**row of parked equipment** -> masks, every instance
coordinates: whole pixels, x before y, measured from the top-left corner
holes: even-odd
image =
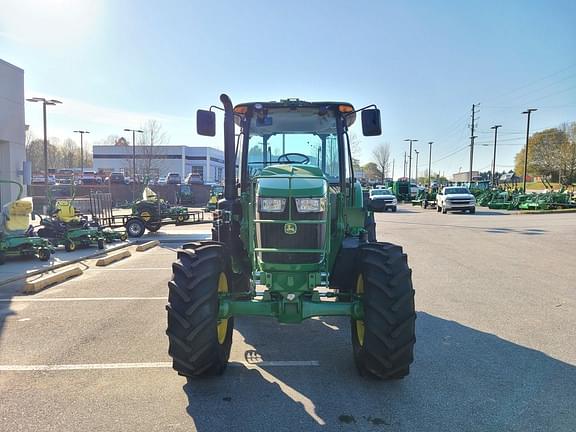
[[[498,188],[494,189],[486,190],[478,194],[477,199],[478,205],[493,209],[516,210],[554,210],[561,209],[576,208],[576,193],[568,191],[566,188],[562,187],[559,191],[555,191],[551,188],[545,192],[539,193],[525,193],[520,189],[515,188],[511,189]]]
[[[86,216],[78,215],[71,200],[58,200],[50,204],[46,215],[38,215],[33,212],[32,198],[22,198],[23,188],[18,182],[0,180],[0,182],[16,184],[20,189],[17,199],[3,206],[0,216],[0,264],[4,264],[8,257],[25,256],[35,256],[42,261],[48,261],[57,247],[63,245],[66,251],[70,252],[75,250],[79,247],[96,246],[100,249],[104,248],[105,243],[110,243],[116,240],[127,241],[127,235],[125,230],[121,231],[102,227],[95,220],[89,220]],[[30,224],[30,218],[40,217],[40,224],[35,227]]]

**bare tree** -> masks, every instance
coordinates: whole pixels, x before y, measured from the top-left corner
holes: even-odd
[[[384,182],[384,180],[387,176],[390,163],[390,147],[388,143],[383,143],[376,146],[373,150],[372,154],[378,167],[381,174],[381,181]]]
[[[361,142],[356,134],[353,133],[349,135],[350,148],[354,169],[360,169],[361,147]]]
[[[168,133],[164,131],[161,122],[152,118],[143,124],[139,128],[145,132],[137,137],[137,145],[141,147],[138,151],[138,154],[142,156],[137,162],[137,170],[144,176],[150,176],[162,169],[160,159],[157,158],[158,154],[156,146],[169,144],[170,139]]]

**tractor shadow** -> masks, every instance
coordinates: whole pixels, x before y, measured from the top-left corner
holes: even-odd
[[[328,318],[307,321],[299,326],[284,326],[268,319],[246,318],[237,320],[233,360],[223,377],[190,381],[183,388],[188,400],[187,412],[192,418],[198,431],[344,431],[373,430],[414,431],[419,430],[442,431],[517,431],[536,430],[573,431],[576,418],[575,403],[576,367],[539,352],[454,322],[421,312],[418,316],[416,354],[410,375],[403,380],[394,382],[373,381],[358,376],[352,359],[349,321],[344,318]],[[254,366],[237,360],[245,357],[246,361],[256,357],[265,361],[300,361],[317,360],[320,366]]]

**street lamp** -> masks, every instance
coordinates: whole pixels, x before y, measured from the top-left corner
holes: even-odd
[[[428,142],[429,146],[429,161],[428,180],[428,186],[430,189],[431,185],[431,151],[433,142]]]
[[[494,131],[494,143],[493,154],[492,175],[492,186],[494,187],[496,186],[495,177],[496,156],[497,136],[497,132],[498,128],[502,127],[502,125],[496,125],[491,127]]]
[[[63,102],[53,99],[48,100],[44,98],[35,97],[26,99],[26,100],[30,102],[43,102],[43,118],[44,146],[44,169],[45,185],[48,186],[48,149],[47,132],[46,109],[46,105],[53,105],[60,104]]]
[[[529,135],[530,121],[531,113],[535,111],[537,111],[537,109],[528,109],[525,111],[521,113],[523,114],[527,114],[527,130],[526,135],[525,154],[523,184],[523,192],[526,193],[526,187],[527,165],[528,160],[529,142]]]
[[[81,141],[80,145],[81,149],[81,153],[80,157],[81,161],[81,180],[83,176],[84,166],[83,146],[83,136],[84,134],[88,134],[90,133],[89,131],[79,130],[75,130],[74,133],[79,133],[81,137]]]
[[[136,173],[136,162],[135,141],[135,133],[137,132],[142,134],[145,132],[142,130],[138,130],[126,128],[125,127],[124,131],[132,132],[133,138],[132,142],[133,152],[133,171],[132,175],[133,183],[132,191],[133,195],[133,200],[135,195]]]
[[[411,181],[411,170],[412,152],[412,146],[413,142],[417,142],[419,140],[415,139],[406,139],[403,141],[410,142],[409,153],[409,158],[408,177],[410,183]]]
[[[418,187],[418,161],[419,151],[415,149],[414,150],[414,151],[416,155],[416,165],[415,170],[416,184]]]

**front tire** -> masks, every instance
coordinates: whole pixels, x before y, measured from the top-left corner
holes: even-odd
[[[222,374],[227,366],[232,342],[233,318],[218,320],[219,306],[219,293],[228,292],[229,286],[232,282],[229,257],[222,244],[208,242],[189,244],[178,252],[178,261],[173,264],[173,275],[169,285],[168,325],[166,333],[169,339],[169,353],[173,360],[173,368],[181,375],[189,377],[213,376]]]
[[[39,249],[37,253],[38,259],[43,262],[49,261],[51,253],[49,249],[43,248],[41,249]]]
[[[447,214],[447,209],[444,205],[441,209],[442,214]]]
[[[436,207],[437,212],[441,212],[442,209],[440,205],[438,203]]]
[[[401,247],[387,243],[377,243],[361,246],[359,266],[356,276],[356,294],[362,297],[364,314],[363,320],[351,320],[352,340],[355,363],[360,374],[367,377],[381,379],[400,379],[409,374],[409,367],[413,360],[413,352],[415,341],[415,319],[414,292],[411,279],[411,271]]]
[[[475,214],[475,207],[473,207],[469,209],[469,213],[471,214]]]

